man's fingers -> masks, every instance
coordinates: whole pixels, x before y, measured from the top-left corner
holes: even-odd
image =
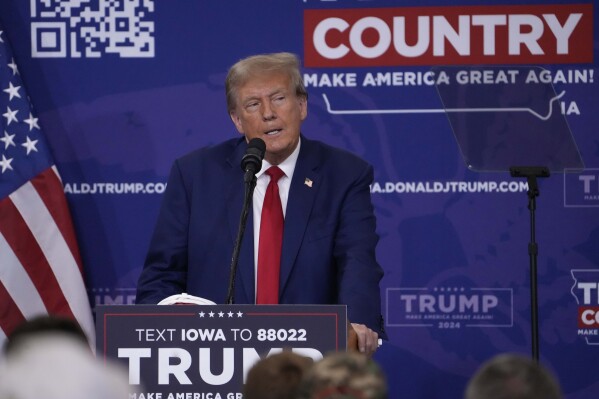
[[[378,345],[378,335],[379,334],[362,324],[356,324],[352,323],[353,328],[356,332],[358,339],[358,348],[360,352],[370,355],[377,349]]]

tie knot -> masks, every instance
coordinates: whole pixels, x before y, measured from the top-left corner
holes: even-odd
[[[274,183],[277,183],[280,178],[285,175],[284,173],[279,167],[275,166],[271,166],[270,168],[265,171],[265,173],[269,175],[271,179]]]

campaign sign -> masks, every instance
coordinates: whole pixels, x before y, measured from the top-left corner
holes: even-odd
[[[132,393],[129,399],[193,399],[242,398],[242,386],[248,371],[257,360],[285,350],[290,351],[318,360],[328,351],[346,350],[347,317],[345,305],[184,305],[164,306],[152,305],[118,306],[97,306],[96,321],[97,343],[97,356],[102,359],[115,359],[125,365],[129,374],[129,382],[136,393]]]

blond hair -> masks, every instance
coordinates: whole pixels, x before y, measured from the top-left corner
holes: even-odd
[[[288,75],[298,97],[308,97],[301,75],[299,58],[294,54],[287,52],[278,52],[280,53],[263,54],[251,56],[240,60],[230,68],[225,81],[225,86],[227,106],[229,113],[236,109],[237,90],[254,76],[270,73],[280,73]]]

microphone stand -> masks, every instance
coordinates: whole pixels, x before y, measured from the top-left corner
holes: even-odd
[[[539,362],[538,322],[537,278],[537,268],[538,246],[535,240],[535,221],[536,199],[540,194],[537,182],[537,177],[548,177],[550,174],[547,167],[510,167],[510,173],[512,177],[526,177],[528,185],[528,208],[530,212],[530,240],[528,248],[530,267],[531,310],[531,333],[532,355],[533,360],[537,363]]]
[[[256,185],[256,179],[255,172],[251,170],[246,170],[244,175],[245,191],[244,199],[237,235],[234,246],[230,268],[230,276],[226,304],[234,304],[234,299],[235,281],[241,245],[246,226],[249,209],[254,189]]]

